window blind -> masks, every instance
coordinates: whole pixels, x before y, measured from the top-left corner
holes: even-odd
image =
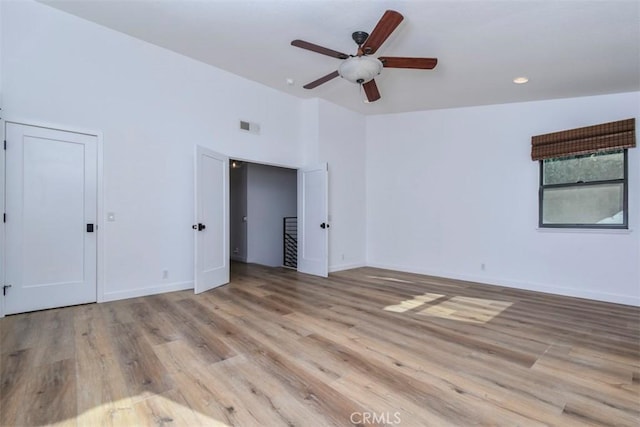
[[[623,120],[575,129],[561,131],[532,137],[531,158],[535,161],[554,158],[595,153],[595,152],[636,147],[635,126],[635,118]]]

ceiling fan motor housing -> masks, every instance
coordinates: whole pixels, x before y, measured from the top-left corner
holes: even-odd
[[[352,32],[352,37],[355,42],[358,46],[360,46],[366,41],[369,36],[370,35],[366,32],[362,31],[357,31],[353,33]]]

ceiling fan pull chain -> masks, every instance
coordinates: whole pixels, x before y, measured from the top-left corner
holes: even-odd
[[[359,84],[359,95],[362,100],[363,103],[368,104],[369,102],[369,100],[364,89],[363,84]]]

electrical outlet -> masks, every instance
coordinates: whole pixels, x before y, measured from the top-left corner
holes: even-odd
[[[162,271],[162,279],[164,280],[168,278],[168,273],[169,275],[168,269],[167,271],[166,269]]]
[[[480,268],[481,266],[481,270],[484,270],[482,271],[486,270],[486,267],[485,263],[481,263]]]

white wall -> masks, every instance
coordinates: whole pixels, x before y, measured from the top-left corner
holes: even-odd
[[[295,170],[257,164],[246,164],[247,169],[247,262],[271,266],[283,266],[283,217],[297,217],[297,171]]]
[[[539,164],[530,160],[530,138],[534,135],[640,116],[640,92],[614,95],[366,117],[367,159],[367,246],[370,265],[569,295],[640,305],[640,189],[640,148],[629,149],[629,221],[632,232],[580,231],[542,231],[537,229],[537,204]]]
[[[229,185],[230,186],[229,195],[230,253],[231,259],[242,262],[247,262],[247,223],[245,219],[247,216],[247,169],[246,164],[239,168],[230,168]]]
[[[193,279],[193,240],[194,202],[193,169],[194,145],[199,144],[234,157],[268,163],[297,166],[302,163],[302,146],[299,142],[299,118],[301,101],[290,96],[35,2],[2,2],[2,82],[5,113],[10,118],[101,131],[104,138],[104,212],[116,212],[116,221],[101,223],[105,238],[103,279],[105,300],[191,287]],[[261,135],[242,133],[237,130],[239,119],[260,123]],[[163,269],[170,271],[168,279],[162,280]]]
[[[303,107],[304,113],[302,131],[305,136],[306,164],[327,162],[329,166],[329,221],[331,226],[329,230],[329,271],[336,271],[366,265],[366,188],[365,173],[366,169],[365,122],[364,116],[322,100],[308,100]]]
[[[320,100],[301,100],[32,1],[18,2],[0,2],[0,94],[5,118],[101,131],[104,143],[104,212],[115,212],[117,221],[100,223],[104,238],[103,299],[114,299],[191,287],[193,279],[193,150],[197,143],[230,156],[256,162],[295,167],[328,161],[330,177],[330,267],[331,271],[368,264],[581,296],[639,304],[639,257],[638,149],[630,150],[630,224],[635,230],[629,233],[596,233],[544,232],[536,230],[538,166],[529,159],[530,135],[638,116],[638,94],[629,94],[367,117]],[[237,130],[240,118],[261,124],[260,136]],[[169,270],[169,279],[162,280],[163,269]]]

